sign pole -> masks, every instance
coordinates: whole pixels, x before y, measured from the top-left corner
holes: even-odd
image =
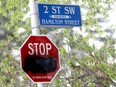
[[[29,0],[30,11],[31,19],[32,33],[32,35],[39,35],[40,34],[39,27],[39,21],[38,14],[36,6],[37,4],[33,1],[35,0]]]
[[[33,1],[35,0],[29,0],[30,11],[31,19],[32,33],[32,35],[39,35],[40,34],[39,27],[39,21],[37,9],[36,5],[38,5]],[[44,87],[42,83],[37,83],[37,87]]]

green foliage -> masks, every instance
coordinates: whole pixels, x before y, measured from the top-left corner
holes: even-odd
[[[108,15],[108,12],[111,8],[114,2],[113,0],[78,0],[80,1],[75,1],[76,4],[80,5],[81,9],[81,14],[85,16],[85,19],[81,19],[83,20],[83,25],[82,27],[77,29],[77,32],[80,30],[81,34],[77,33],[73,31],[72,28],[67,28],[62,29],[62,31],[57,33],[57,36],[54,37],[53,40],[59,47],[60,51],[61,65],[62,65],[61,70],[57,76],[51,84],[45,84],[45,86],[50,87],[67,87],[68,85],[72,87],[106,87],[110,87],[110,85],[116,86],[116,84],[114,80],[116,80],[116,63],[110,63],[107,62],[109,58],[112,58],[112,62],[116,59],[116,49],[113,44],[116,44],[116,40],[110,36],[105,37],[103,41],[101,42],[104,42],[103,46],[99,49],[97,49],[95,44],[91,46],[88,44],[89,39],[96,39],[95,34],[96,32],[100,37],[105,31],[102,30],[102,26],[98,23],[102,21],[101,20],[105,21],[102,19],[107,19]],[[19,57],[18,53],[15,57],[12,53],[12,50],[19,50],[20,46],[31,33],[31,25],[30,18],[27,17],[25,20],[24,17],[27,13],[29,10],[28,4],[28,0],[0,0],[0,30],[4,31],[4,35],[0,37],[0,87],[36,87],[36,84],[32,84],[32,82],[31,82],[20,68],[20,61],[15,59]],[[72,4],[71,0],[55,0],[57,1],[51,0],[36,0],[37,2],[42,3]],[[53,31],[55,28],[48,30],[45,28],[41,28],[42,33],[46,34],[47,33]],[[20,28],[24,28],[24,32],[20,33],[19,32]],[[83,33],[89,33],[85,36],[83,36]],[[65,47],[65,45],[68,45],[68,51]],[[20,75],[23,79],[24,80],[19,79]],[[102,15],[99,17],[95,16],[97,15]],[[95,33],[91,33],[93,32],[93,28]]]

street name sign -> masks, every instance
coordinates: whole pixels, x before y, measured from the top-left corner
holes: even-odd
[[[80,6],[76,5],[65,5],[51,4],[38,4],[38,7],[39,13],[38,13],[40,21],[40,26],[51,26],[56,27],[54,26],[59,27],[66,26],[64,27],[73,26],[82,26],[81,15],[80,10]]]
[[[21,67],[22,69],[30,79],[34,82],[50,83],[54,78],[57,74],[60,68],[60,67],[59,50],[55,44],[46,36],[45,35],[42,35],[38,36],[29,36],[22,46],[21,46],[20,50],[21,58]]]

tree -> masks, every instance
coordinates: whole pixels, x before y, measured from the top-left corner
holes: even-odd
[[[56,43],[60,50],[61,61],[62,65],[60,73],[57,76],[51,84],[45,84],[45,86],[52,87],[65,87],[69,85],[71,87],[105,87],[116,86],[116,63],[114,62],[108,62],[109,59],[115,60],[116,56],[116,49],[114,46],[115,42],[115,38],[112,38],[112,34],[106,37],[101,37],[104,32],[114,33],[110,31],[114,31],[115,26],[110,26],[112,27],[105,29],[107,30],[103,30],[102,25],[99,23],[107,22],[108,14],[109,9],[110,11],[112,4],[113,6],[114,1],[109,0],[87,0],[81,0],[77,1],[75,0],[76,5],[80,5],[82,14],[83,26],[80,28],[65,28],[61,29],[51,28],[48,30],[45,28],[41,28],[41,33],[48,34],[54,42],[55,43]],[[25,75],[20,68],[20,64],[19,61],[14,57],[19,57],[19,55],[15,56],[12,54],[12,50],[18,50],[21,45],[25,40],[31,33],[30,25],[30,19],[28,16],[25,20],[24,15],[27,14],[29,10],[28,4],[28,0],[8,0],[10,1],[4,0],[0,0],[0,29],[4,32],[5,32],[0,39],[0,56],[1,54],[0,61],[0,76],[1,80],[0,81],[1,87],[13,87],[11,86],[18,87],[25,87],[29,86],[36,87],[36,84],[31,83],[31,82]],[[38,0],[38,2],[45,3],[61,3],[65,4],[74,3],[70,0],[63,1],[59,0],[55,1],[45,0]],[[90,45],[88,41],[94,40],[98,40],[102,42],[102,47],[98,49],[95,44]],[[19,32],[20,28],[24,28],[24,32],[20,33]],[[94,36],[97,34],[99,37]],[[80,32],[81,33],[77,33],[75,32]]]
[[[21,72],[19,61],[14,58],[19,56],[14,56],[12,53],[12,51],[13,49],[18,50],[21,45],[21,44],[24,40],[22,39],[26,37],[21,38],[22,35],[18,35],[18,32],[21,27],[26,28],[24,29],[28,29],[27,24],[28,26],[31,25],[27,23],[30,23],[26,21],[29,19],[27,19],[24,21],[22,20],[24,16],[27,12],[29,10],[27,4],[28,6],[28,0],[22,1],[24,0],[8,0],[10,1],[4,0],[5,1],[1,0],[0,1],[0,16],[1,14],[0,18],[1,18],[0,20],[1,26],[0,28],[2,32],[4,32],[5,33],[1,36],[4,38],[0,38],[1,39],[0,42],[0,56],[1,54],[0,59],[0,76],[1,80],[0,81],[1,87],[14,87],[12,86],[17,87],[17,86],[20,87],[26,87],[30,85],[33,85],[33,87],[35,86],[28,80],[26,80],[27,78],[22,71]],[[29,34],[28,31],[27,32],[26,30],[27,34]],[[25,80],[21,79],[24,78]]]

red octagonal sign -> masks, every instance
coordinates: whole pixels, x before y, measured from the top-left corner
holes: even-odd
[[[47,81],[47,83],[51,82],[58,72],[60,68],[60,67],[59,50],[55,44],[46,36],[42,35],[44,36],[29,36],[26,41],[21,47],[20,49],[21,57],[21,67],[30,79],[34,82],[42,82],[46,83]]]

